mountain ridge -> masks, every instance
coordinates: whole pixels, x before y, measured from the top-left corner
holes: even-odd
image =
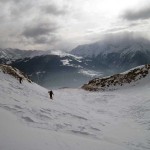
[[[145,52],[150,51],[150,40],[139,37],[135,38],[129,35],[123,36],[121,37],[118,35],[114,36],[106,37],[102,39],[101,40],[94,43],[82,45],[80,45],[75,48],[71,51],[71,53],[78,56],[91,57],[95,57],[99,55],[99,54],[103,54],[105,55],[111,53],[117,53],[134,52],[141,51]]]
[[[67,53],[59,51],[30,51],[10,49],[5,50],[6,53],[2,54],[2,48],[0,54],[0,63],[5,64],[9,64],[23,71],[30,76],[32,80],[41,85],[47,87],[51,87],[50,83],[56,87],[64,86],[68,87],[76,85],[78,87],[95,77],[110,75],[117,73],[120,73],[124,71],[141,65],[150,64],[150,44],[149,40],[146,40],[142,38],[135,38],[129,35],[124,37],[120,36],[114,36],[106,38],[99,42],[91,44],[83,45],[78,46],[77,49],[72,50],[70,53]],[[56,85],[54,84],[54,80],[58,84]],[[79,84],[76,82],[80,80]],[[66,81],[69,79],[69,82]]]
[[[123,87],[134,86],[146,78],[147,78],[147,81],[145,82],[144,81],[142,82],[146,83],[149,81],[150,81],[150,64],[145,65],[139,66],[137,67],[122,73],[113,75],[111,76],[100,78],[96,78],[92,80],[91,80],[86,84],[83,85],[82,88],[89,91],[99,91],[112,90],[119,89]]]
[[[105,38],[102,40],[101,41],[89,44],[81,45],[72,50],[71,53],[75,55],[80,56],[91,59],[93,63],[96,68],[99,68],[99,66],[104,66],[111,69],[112,68],[120,71],[121,72],[140,65],[149,64],[150,62],[150,41],[141,37],[135,38],[129,35],[124,37],[122,37],[115,35],[117,36],[106,38]]]

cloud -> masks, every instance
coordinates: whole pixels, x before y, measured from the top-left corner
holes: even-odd
[[[124,27],[116,27],[108,29],[103,32],[108,33],[113,33],[122,31],[126,29],[128,29],[128,27],[126,26]]]
[[[52,41],[54,41],[55,37],[55,32],[56,32],[58,28],[56,24],[54,23],[42,23],[38,22],[40,23],[34,25],[25,27],[24,31],[22,32],[22,36],[29,40],[29,41],[33,41],[34,43],[43,44],[48,43]]]
[[[14,3],[15,4],[20,3],[24,3],[26,1],[20,0],[0,0],[0,3]],[[29,0],[27,0],[27,1],[28,1]]]
[[[37,44],[39,44],[43,45],[44,43],[44,45],[48,44],[48,45],[57,43],[59,40],[55,34],[51,34],[50,36],[41,36],[34,38],[33,42]]]
[[[139,19],[145,19],[150,17],[149,8],[137,9],[142,5],[138,5],[135,9],[126,11],[124,13],[121,17],[127,20],[136,20],[138,21],[125,21],[122,19],[118,18],[118,16],[122,11],[122,9],[130,8],[124,6],[122,2],[117,5],[122,4],[118,9],[114,9],[113,5],[110,7],[110,11],[108,11],[108,8],[101,5],[101,1],[97,0],[86,0],[88,1],[80,0],[18,0],[0,0],[0,11],[1,9],[0,18],[1,22],[0,23],[0,47],[17,47],[19,48],[23,47],[26,49],[43,49],[51,47],[57,49],[70,49],[76,45],[85,43],[89,42],[93,42],[99,39],[102,34],[111,33],[115,33],[123,31],[140,31],[149,34],[149,28],[150,20],[138,20]],[[117,0],[112,0],[112,4]],[[145,3],[142,1],[144,7]],[[129,3],[131,1],[127,0]],[[106,0],[102,0],[105,2]]]
[[[48,38],[47,38],[44,36],[39,36],[41,37],[37,37],[34,39],[34,43],[43,44],[48,43],[49,42]]]
[[[34,6],[35,6],[33,2],[29,2],[29,0],[24,1],[22,0],[0,0],[0,5],[1,13],[1,17],[2,15],[4,19],[7,23],[9,21],[10,23],[14,21],[14,20],[18,20],[17,21],[17,23],[21,23],[19,22],[18,21],[19,20],[25,20],[27,17],[30,18],[29,13],[31,14],[32,13],[31,11]]]
[[[28,14],[32,12],[29,11],[34,7],[33,4],[26,2],[22,3],[24,2],[20,2],[12,5],[11,5],[9,9],[11,18],[14,19],[20,19],[18,18],[22,19],[22,17],[30,17],[26,15],[30,15]]]
[[[56,26],[52,25],[44,24],[40,24],[36,25],[31,27],[31,26],[26,27],[24,31],[23,30],[23,35],[27,38],[40,36],[43,35],[49,35],[50,32],[54,32],[56,30]]]
[[[46,1],[43,4],[41,0],[37,1],[39,2],[38,4],[36,0],[0,0],[0,7],[1,11],[0,18],[1,19],[0,26],[1,26],[0,31],[0,47],[10,47],[15,48],[15,47],[19,48],[23,47],[27,49],[44,49],[47,47],[54,47],[58,45],[56,45],[60,40],[59,31],[62,27],[61,28],[60,18],[56,16],[65,14],[65,12],[64,5],[59,5],[51,3],[53,2]]]
[[[20,0],[0,0],[0,3],[5,3],[12,2],[16,2]]]
[[[116,33],[111,33],[103,35],[100,40],[95,43],[100,43],[106,45],[116,45],[117,47],[119,46],[123,47],[125,46],[126,48],[126,45],[134,45],[136,43],[144,43],[150,45],[150,40],[140,33],[134,32],[120,32]]]
[[[149,19],[150,17],[150,7],[144,7],[144,8],[137,10],[127,10],[121,17],[127,20],[131,21],[134,20],[132,21],[137,20],[142,20]]]
[[[57,6],[53,4],[48,4],[50,5],[46,5],[41,7],[41,11],[47,14],[57,15],[55,16],[59,15],[63,15],[66,14],[67,10],[64,8],[60,8]]]

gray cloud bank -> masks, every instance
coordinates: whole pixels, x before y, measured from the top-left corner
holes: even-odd
[[[127,10],[121,17],[127,20],[140,20],[149,19],[150,17],[150,7],[144,7],[144,8],[137,10]]]
[[[67,9],[66,11],[65,7],[61,8],[58,8],[56,5],[52,4],[48,4],[50,5],[41,6],[41,11],[48,14],[54,15],[58,16],[56,15],[63,15],[67,13]]]
[[[3,48],[11,47],[12,48],[18,48],[33,49],[33,47],[36,49],[47,49],[55,47],[56,43],[60,40],[59,38],[58,31],[62,28],[59,22],[62,18],[67,12],[67,8],[63,5],[57,5],[54,0],[44,2],[40,0],[39,1],[35,0],[0,0],[0,7],[1,11],[0,16],[1,21],[0,24],[0,47]]]
[[[142,9],[125,11],[121,19],[112,18],[113,22],[111,25],[108,19],[104,18],[105,14],[98,17],[103,17],[98,19],[95,14],[91,15],[92,11],[87,11],[86,6],[82,11],[82,4],[88,4],[83,0],[50,0],[0,0],[0,11],[1,9],[0,18],[0,48],[7,48],[34,49],[64,49],[69,50],[78,45],[87,43],[94,42],[100,39],[102,35],[109,33],[114,33],[128,31],[147,31],[150,23],[147,21],[150,17],[150,7],[146,7]],[[146,20],[145,25],[143,22],[144,18]],[[92,0],[86,0],[92,3]],[[96,1],[100,4],[98,0]],[[124,21],[124,19],[128,21]],[[120,22],[117,21],[120,20]]]

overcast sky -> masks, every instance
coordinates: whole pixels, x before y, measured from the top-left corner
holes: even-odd
[[[108,34],[112,34],[128,32],[135,33],[150,38],[150,31],[149,33],[150,26],[150,0],[0,0],[0,48],[9,48],[32,49],[40,49],[44,50],[47,49],[68,50],[73,48],[80,44],[91,43],[100,40],[102,36]]]

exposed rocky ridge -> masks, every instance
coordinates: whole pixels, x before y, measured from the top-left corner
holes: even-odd
[[[26,74],[25,74],[16,68],[8,65],[5,65],[1,64],[0,67],[0,71],[3,71],[3,73],[9,74],[17,79],[22,78],[23,80],[27,80],[28,82],[32,82],[31,81]]]
[[[90,91],[106,90],[110,90],[117,89],[118,87],[119,85],[119,87],[127,85],[135,85],[133,84],[140,80],[144,78],[150,74],[150,64],[148,64],[146,65],[140,66],[132,69],[123,73],[119,74],[116,74],[108,77],[100,78],[96,78],[88,82],[90,83],[86,84],[85,84],[81,87],[84,89]]]

